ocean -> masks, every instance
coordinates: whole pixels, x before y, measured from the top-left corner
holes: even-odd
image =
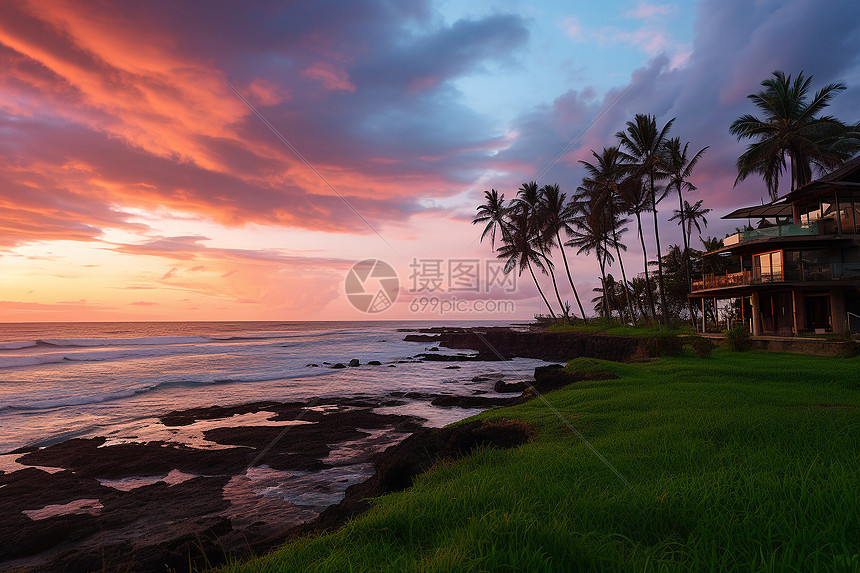
[[[458,370],[443,362],[403,363],[429,347],[428,343],[404,342],[405,330],[441,325],[437,322],[180,322],[158,323],[52,323],[0,324],[0,470],[11,471],[21,468],[8,452],[22,447],[45,446],[74,437],[106,436],[114,443],[166,439],[157,416],[173,410],[271,400],[276,401],[305,400],[312,397],[382,397],[394,392],[469,394],[476,390],[492,391],[492,387],[471,382],[474,377],[503,373],[507,381],[530,378],[539,360],[519,359],[506,362],[457,362]],[[432,407],[428,401],[413,400],[384,411],[421,416],[429,426],[441,426],[478,412],[474,410]],[[355,357],[364,365],[371,360],[381,361],[382,366],[334,369],[329,365],[348,362]],[[444,326],[499,326],[507,323],[465,321]],[[172,435],[173,440],[184,439],[192,446],[200,446],[200,437]]]

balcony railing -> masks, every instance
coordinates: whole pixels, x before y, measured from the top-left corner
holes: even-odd
[[[723,240],[724,246],[731,246],[743,242],[766,238],[794,236],[813,236],[819,234],[819,227],[817,222],[811,222],[800,224],[787,224],[764,228],[747,230],[727,237]]]
[[[860,280],[860,263],[811,264],[807,263],[802,263],[799,268],[781,269],[763,273],[758,269],[733,273],[717,274],[706,274],[700,279],[692,279],[691,292],[713,289],[776,282],[808,282],[842,280]]]

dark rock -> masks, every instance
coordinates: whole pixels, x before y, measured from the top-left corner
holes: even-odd
[[[524,332],[501,328],[477,328],[459,332],[453,331],[440,333],[439,346],[454,349],[469,349],[478,350],[480,360],[497,360],[515,357],[535,358],[550,361],[567,361],[580,356],[624,362],[630,360],[637,352],[644,341],[640,338],[581,333],[535,332]]]
[[[102,437],[88,439],[75,438],[26,454],[17,460],[20,464],[40,466],[59,467],[72,470],[82,476],[112,479],[133,476],[145,476],[164,475],[175,469],[190,473],[211,475],[230,474],[239,472],[252,460],[253,449],[245,448],[234,448],[215,450],[198,449],[159,442],[118,444],[106,447],[100,447],[106,440]]]
[[[513,382],[509,383],[502,380],[497,380],[494,385],[494,391],[498,393],[506,393],[523,392],[528,386],[528,384],[524,382]]]
[[[326,467],[322,460],[339,443],[369,435],[363,430],[388,429],[406,433],[420,428],[417,417],[377,414],[370,409],[382,405],[401,405],[399,401],[376,401],[361,397],[319,400],[302,403],[261,402],[229,407],[216,406],[173,412],[164,418],[179,426],[201,419],[219,419],[237,412],[274,411],[273,419],[294,419],[298,416],[315,423],[292,426],[228,427],[206,430],[206,438],[233,447],[213,451],[160,442],[121,444],[104,447],[105,438],[72,439],[19,456],[20,463],[68,468],[53,474],[32,467],[0,476],[0,562],[39,555],[38,571],[122,571],[141,572],[170,570],[207,569],[228,558],[265,551],[281,542],[290,521],[271,516],[237,527],[222,514],[231,506],[223,488],[233,476],[238,475],[266,448],[265,454],[254,462],[278,469],[317,470]],[[162,482],[125,491],[103,486],[94,478],[165,475],[172,469],[203,475],[172,486]],[[97,499],[103,505],[99,515],[72,514],[31,521],[22,511],[83,499]],[[311,405],[338,405],[337,411],[306,410]],[[368,450],[356,450],[355,460],[367,461]]]
[[[332,368],[339,369],[347,368],[346,367],[346,365],[342,363],[337,363],[332,366]]]
[[[433,352],[438,352],[439,350],[439,348],[435,346],[430,348],[429,347],[428,351]]]
[[[533,385],[534,389],[541,393],[551,391],[566,386],[575,382],[586,380],[600,380],[615,379],[619,377],[615,374],[607,371],[597,371],[567,372],[562,365],[558,364],[536,367],[534,375],[535,379]]]
[[[482,376],[476,376],[471,379],[472,382],[482,382],[491,380],[490,378]]]
[[[461,367],[457,365],[454,365],[450,366],[446,366],[445,369],[460,369]]]
[[[307,364],[306,367],[319,367],[319,365],[315,363],[309,363],[311,364]]]
[[[246,404],[227,406],[214,406],[199,408],[195,408],[179,411],[173,411],[160,417],[160,421],[167,426],[182,426],[189,425],[199,420],[206,420],[226,418],[238,415],[263,411],[270,411],[274,413],[279,413],[286,410],[297,413],[301,411],[305,404],[300,402],[290,403],[268,402],[255,402]]]
[[[458,460],[480,446],[487,446],[499,448],[512,448],[526,443],[535,437],[536,431],[533,426],[519,421],[504,421],[492,423],[475,421],[455,426],[438,429],[423,428],[396,445],[377,455],[374,460],[375,474],[370,480],[349,487],[342,502],[328,508],[313,522],[296,527],[291,531],[291,535],[304,535],[312,532],[337,528],[353,516],[367,509],[370,505],[369,499],[410,487],[415,477],[430,468],[439,460]]]
[[[435,397],[431,400],[431,404],[435,406],[446,407],[456,407],[472,409],[514,405],[523,402],[522,398],[518,396],[509,398],[490,398],[478,396],[466,396],[444,395]]]
[[[467,355],[447,355],[432,353],[434,354],[420,354],[415,356],[423,361],[444,362],[454,362],[473,361],[480,360],[479,356]]]
[[[404,337],[404,341],[417,342],[430,342],[439,340],[439,335],[423,335],[409,334]]]
[[[355,359],[351,359],[348,364],[351,367],[356,367],[360,365],[360,363],[359,359],[353,358]]]
[[[375,360],[372,360],[367,363],[368,365],[379,366],[383,364],[379,361]]]

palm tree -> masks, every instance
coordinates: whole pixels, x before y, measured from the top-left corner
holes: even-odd
[[[539,241],[539,234],[528,211],[521,209],[510,211],[506,225],[508,232],[503,238],[503,244],[499,248],[497,258],[506,259],[504,270],[507,274],[517,267],[519,276],[527,267],[539,292],[554,321],[556,317],[538,282],[533,269],[533,265],[546,274],[544,263],[546,259],[540,252],[538,245]]]
[[[602,309],[608,309],[608,317],[611,321],[612,315],[612,310],[618,310],[619,317],[623,317],[623,304],[620,292],[622,285],[615,280],[610,272],[605,279],[605,287],[596,287],[591,290],[598,295],[591,300],[594,305],[594,310],[602,313]]]
[[[587,323],[587,319],[571,275],[563,243],[560,236],[560,231],[564,229],[567,235],[573,234],[571,227],[575,214],[575,207],[571,204],[565,204],[566,195],[560,191],[559,185],[545,185],[540,191],[540,208],[548,237],[545,241],[548,246],[557,246],[561,252],[569,283],[580,311],[583,321]]]
[[[691,266],[689,258],[689,232],[685,223],[685,201],[683,197],[683,192],[693,192],[696,188],[689,180],[693,170],[705,151],[709,147],[702,148],[692,158],[688,158],[688,142],[681,147],[680,138],[672,138],[667,141],[664,147],[665,155],[665,162],[669,179],[668,187],[675,186],[678,193],[679,205],[678,211],[684,244],[684,253],[686,277],[688,288],[691,283]],[[690,316],[693,321],[694,312],[692,301],[688,301]]]
[[[646,309],[650,293],[653,289],[652,281],[643,277],[633,277],[630,282],[630,289],[637,308],[642,316],[647,320],[648,316]]]
[[[707,227],[707,222],[706,215],[712,211],[712,209],[702,207],[703,200],[699,200],[692,207],[685,199],[684,204],[684,209],[687,227],[686,232],[688,236],[691,235],[692,227],[695,226],[700,236],[702,231],[702,226]],[[675,220],[680,218],[678,210],[670,220]]]
[[[554,242],[551,233],[547,232],[548,224],[541,200],[541,194],[536,181],[532,181],[521,185],[513,202],[513,208],[526,214],[533,228],[535,245],[546,263],[545,268],[551,278],[554,290],[565,321],[570,321],[566,311],[566,306],[561,299],[552,264],[548,257]]]
[[[571,239],[564,244],[578,249],[577,254],[589,254],[594,250],[601,272],[601,283],[605,292],[606,286],[606,279],[605,266],[607,262],[611,263],[613,259],[607,248],[607,243],[609,236],[609,231],[606,219],[606,213],[602,199],[583,203],[580,207],[580,211],[574,222],[573,234]],[[607,306],[604,316],[609,316],[609,310]]]
[[[643,114],[636,114],[633,121],[627,121],[627,132],[621,131],[615,133],[626,152],[621,152],[623,159],[635,166],[637,174],[648,183],[648,189],[654,221],[654,228],[657,251],[658,279],[663,315],[663,323],[667,324],[668,320],[657,213],[656,207],[657,203],[655,181],[664,177],[664,163],[662,155],[663,146],[674,119],[669,120],[662,129],[658,130],[655,116]]]
[[[619,187],[622,208],[629,214],[633,214],[637,222],[637,229],[644,260],[645,285],[652,285],[648,270],[649,262],[642,227],[641,214],[649,210],[647,193],[641,180],[633,175],[622,181]],[[651,316],[656,320],[657,315],[651,288],[647,288],[646,293],[646,298],[651,312]],[[643,311],[643,317],[648,321],[648,314]]]
[[[501,231],[503,238],[507,234],[505,216],[507,213],[508,209],[504,204],[504,194],[499,195],[495,188],[488,191],[484,191],[485,199],[485,203],[477,207],[477,216],[473,219],[472,224],[487,223],[481,235],[481,243],[488,234],[490,237],[493,249],[497,229]]]
[[[794,81],[780,69],[760,84],[766,89],[747,96],[763,114],[762,119],[747,113],[731,123],[730,132],[740,140],[745,138],[754,140],[737,160],[738,175],[735,186],[751,174],[758,174],[763,177],[772,201],[778,197],[779,179],[789,160],[791,191],[811,181],[813,166],[820,171],[833,169],[852,157],[860,148],[855,128],[847,126],[833,116],[819,116],[833,97],[847,88],[843,82],[829,83],[809,99],[809,90],[813,75],[805,78],[802,70]]]
[[[620,250],[628,250],[620,241],[619,236],[628,230],[620,228],[630,220],[624,219],[617,215],[623,208],[619,185],[625,178],[629,169],[621,163],[621,155],[617,147],[604,148],[601,154],[591,151],[596,160],[596,165],[583,160],[579,161],[586,169],[588,176],[583,180],[583,184],[579,189],[581,194],[592,196],[592,200],[604,196],[606,197],[605,204],[609,210],[609,219],[612,243],[615,249],[622,275],[622,281],[625,286],[625,296],[631,323],[635,323],[635,312],[629,296],[629,292],[626,286],[628,284]]]

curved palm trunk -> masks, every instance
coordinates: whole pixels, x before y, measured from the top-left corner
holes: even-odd
[[[587,320],[579,297],[570,273],[568,262],[566,258],[565,251],[559,235],[558,231],[556,231],[556,235],[557,239],[562,255],[568,279],[584,322],[587,324]]]
[[[644,259],[644,270],[646,282],[646,291],[648,303],[654,320],[656,320],[656,308],[653,299],[649,274],[648,269],[648,260],[646,247],[642,230],[641,218],[639,210],[635,213],[637,221],[638,231]],[[646,315],[646,321],[650,320]]]
[[[602,306],[604,307],[605,317],[609,320],[611,320],[611,311],[609,305],[609,294],[607,291],[605,269],[605,259],[600,257],[599,250],[596,254],[597,256],[601,273],[601,280],[603,292],[602,295]]]
[[[684,244],[684,254],[686,277],[686,288],[689,294],[691,287],[691,264],[689,254],[689,240],[685,218],[685,211],[683,203],[681,183],[677,185],[679,199],[680,219]],[[687,300],[691,323],[695,326],[695,316],[692,301],[688,296]]]
[[[615,248],[618,259],[623,281],[622,285],[625,295],[628,313],[630,318],[631,324],[635,325],[636,321],[635,316],[635,310],[631,302],[629,290],[627,284],[626,274],[624,268],[623,263],[617,241],[616,239]]]
[[[547,306],[548,310],[554,321],[558,319],[553,312],[550,305],[543,292],[539,284],[533,271],[529,260],[527,262],[530,273],[539,292],[544,302]]]
[[[661,249],[659,234],[655,192],[653,173],[650,178],[650,190],[652,205],[652,210],[654,221],[654,228],[657,251],[658,275],[658,280],[661,302],[661,309],[663,314],[662,321],[664,325],[668,324],[667,304],[666,302]]]
[[[567,310],[560,296],[556,280],[552,268],[548,266],[549,274],[550,274],[555,293],[560,306],[564,321],[569,323],[570,321],[568,315]]]
[[[617,229],[613,225],[612,233],[617,257],[622,275],[622,285],[625,295],[625,299],[627,308],[627,312],[630,318],[630,324],[636,324],[635,316],[635,312],[630,299],[625,270],[624,271],[623,261],[621,257],[617,233]],[[615,216],[613,212],[613,220]]]

